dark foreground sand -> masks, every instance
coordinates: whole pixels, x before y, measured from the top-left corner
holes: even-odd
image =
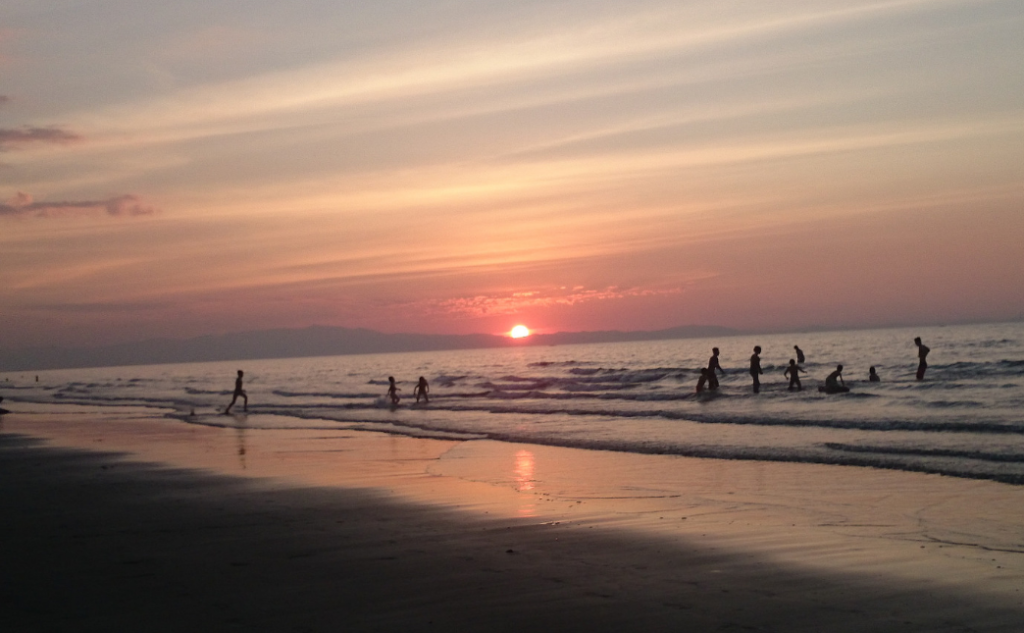
[[[123,454],[54,447],[32,437],[7,430],[0,435],[0,629],[8,631],[718,631],[1024,631],[1024,612],[1018,596],[876,574],[817,572],[745,551],[707,547],[695,538],[662,536],[605,526],[589,530],[576,525],[478,513],[406,501],[376,489],[289,485],[128,459]]]

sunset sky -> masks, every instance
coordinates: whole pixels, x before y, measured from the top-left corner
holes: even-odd
[[[0,7],[0,349],[44,344],[83,345],[317,324],[424,333],[508,332],[518,322],[542,332],[608,329],[654,329],[695,323],[761,330],[1005,320],[1024,316],[1024,2],[1009,1],[771,2],[452,0],[141,2],[137,0],[5,0]]]

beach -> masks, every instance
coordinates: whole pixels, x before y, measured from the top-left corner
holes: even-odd
[[[212,630],[328,631],[513,630],[888,631],[1018,631],[1024,618],[1024,489],[1000,483],[878,469],[611,452],[477,440],[429,439],[347,429],[276,430],[259,428],[258,415],[231,417],[224,427],[183,425],[142,408],[45,408],[13,403],[0,423],[0,501],[4,505],[3,596],[5,619],[13,631]]]

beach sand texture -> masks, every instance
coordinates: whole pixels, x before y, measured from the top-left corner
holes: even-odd
[[[234,429],[191,426],[156,418],[141,410],[122,409],[67,414],[16,412],[0,420],[1,600],[5,631],[137,631],[232,630],[301,631],[1020,631],[1024,625],[1024,490],[1003,484],[878,469],[845,476],[851,467],[696,459],[473,441],[441,441],[353,431],[279,431],[246,429],[243,415]]]

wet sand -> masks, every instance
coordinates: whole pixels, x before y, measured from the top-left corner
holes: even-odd
[[[1024,497],[1018,487],[908,473],[836,467],[621,454],[477,441],[440,441],[352,431],[259,431],[245,428],[245,416],[226,418],[231,428],[213,428],[151,418],[151,412],[125,410],[57,415],[15,411],[0,421],[1,598],[5,631],[213,630],[334,631],[692,630],[711,631],[1019,631],[1024,618]]]

